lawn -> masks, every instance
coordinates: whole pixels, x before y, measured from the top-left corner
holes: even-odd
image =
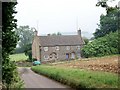
[[[69,68],[60,67],[56,66],[42,65],[38,66],[33,66],[31,69],[37,73],[44,75],[55,80],[67,85],[71,86],[73,88],[117,88],[118,82],[118,75],[114,73],[107,72],[93,71],[81,69]]]
[[[67,85],[71,86],[73,88],[117,88],[118,86],[118,55],[114,55],[112,56],[103,57],[97,58],[91,58],[78,60],[74,60],[61,62],[57,62],[44,65],[37,66],[33,66],[31,69],[37,73],[44,75],[55,80]]]
[[[28,57],[24,55],[26,54],[22,53],[20,54],[16,54],[10,55],[11,62],[12,61],[23,61],[27,60]]]

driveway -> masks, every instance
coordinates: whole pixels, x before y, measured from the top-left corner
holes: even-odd
[[[24,80],[25,86],[25,88],[65,88],[71,90],[69,86],[64,85],[56,81],[50,79],[44,76],[40,75],[39,75],[34,72],[29,68],[25,67],[19,67],[18,70],[20,74],[22,80]]]

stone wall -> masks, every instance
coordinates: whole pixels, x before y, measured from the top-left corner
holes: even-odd
[[[56,54],[57,58],[54,59],[57,60],[65,60],[66,58],[66,53],[68,53],[70,58],[68,59],[71,59],[71,53],[74,53],[75,54],[75,58],[73,59],[80,58],[81,57],[80,50],[79,48],[78,50],[78,45],[74,46],[68,46],[71,48],[69,50],[65,49],[68,47],[66,46],[59,46],[59,50],[56,50],[56,46],[54,46],[48,47],[48,51],[44,51],[44,47],[41,47],[41,59],[42,61],[46,61],[53,60],[53,58],[50,58],[51,54]],[[45,58],[46,55],[46,60]],[[82,47],[81,45],[80,47]],[[79,58],[78,56],[79,54]]]

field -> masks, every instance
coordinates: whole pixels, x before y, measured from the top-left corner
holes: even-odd
[[[53,63],[46,65],[34,66],[33,65],[32,70],[40,74],[42,74],[48,77],[60,82],[64,84],[66,84],[72,87],[73,88],[117,88],[118,86],[118,73],[117,75],[118,69],[118,57],[116,54],[115,56],[111,56],[99,58],[93,58],[78,60],[62,62]]]
[[[24,55],[26,54],[22,53],[20,54],[16,54],[10,55],[11,62],[12,61],[23,61],[27,60],[28,57]]]
[[[71,68],[76,68],[90,70],[96,71],[100,71],[109,72],[118,73],[118,69],[119,71],[118,66],[118,55],[113,55],[115,56],[109,56],[96,58],[92,58],[77,60],[71,60],[70,62],[68,61],[64,63],[61,62],[57,63],[53,63],[49,65],[53,65],[66,68],[70,67]]]

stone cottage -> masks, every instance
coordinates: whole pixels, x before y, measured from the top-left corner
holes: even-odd
[[[81,36],[81,30],[76,31],[79,33],[76,35],[55,35],[39,36],[38,37],[37,32],[35,29],[34,35],[35,33],[34,38],[32,44],[32,58],[39,60],[43,62],[45,61],[56,60],[68,60],[72,59],[81,58],[81,53],[80,49],[83,47],[84,43],[84,42]]]

